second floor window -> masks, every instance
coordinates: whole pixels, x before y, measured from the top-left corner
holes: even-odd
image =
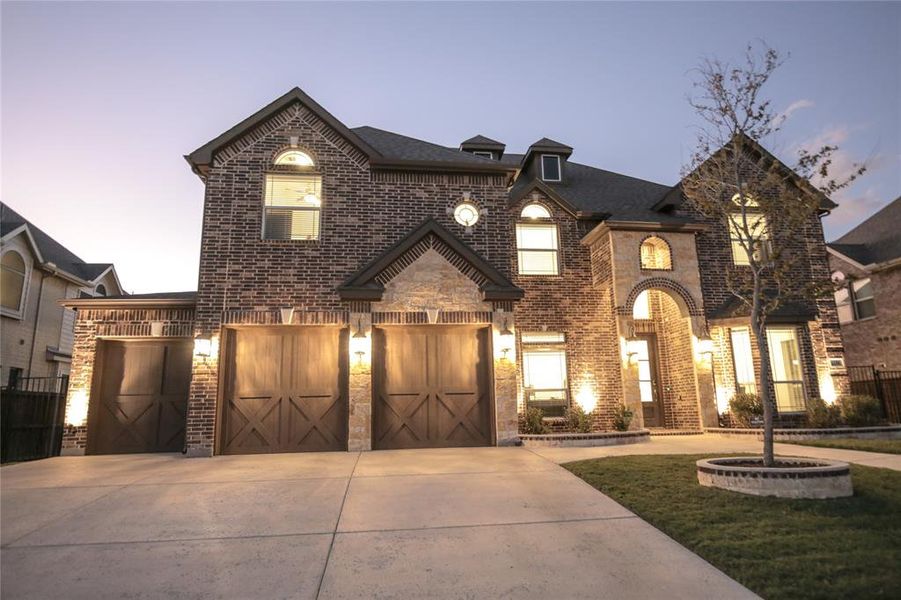
[[[266,179],[263,225],[263,239],[284,240],[318,240],[320,235],[321,189],[321,176],[316,174],[267,174]]]
[[[2,291],[2,307],[8,311],[15,313],[21,313],[24,300],[27,270],[26,263],[22,256],[14,250],[10,250],[2,255],[2,281],[0,281],[0,291]]]
[[[872,317],[876,314],[873,288],[870,278],[863,278],[849,282],[835,292],[835,298],[840,324]]]
[[[753,249],[753,257],[757,260],[764,260],[769,253],[769,235],[766,218],[763,214],[755,213],[745,213],[744,218],[740,212],[730,215],[729,221],[730,237],[733,260],[734,265],[750,265],[750,259],[747,248]]]
[[[522,275],[559,275],[559,268],[558,251],[559,247],[557,226],[553,223],[518,223],[516,227],[516,234],[518,257],[518,272]]]
[[[641,268],[647,270],[672,270],[672,260],[669,245],[665,240],[657,237],[649,237],[642,242],[640,248],[640,258]]]

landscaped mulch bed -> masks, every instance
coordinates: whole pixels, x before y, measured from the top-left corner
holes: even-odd
[[[809,440],[802,441],[788,442],[794,444],[808,446],[854,450],[895,454],[901,454],[901,439],[869,439],[839,438],[837,439]]]
[[[851,465],[855,496],[828,500],[794,500],[749,496],[698,485],[695,462],[708,455],[610,457],[569,463],[565,467],[765,598],[901,598],[901,488],[901,472]]]

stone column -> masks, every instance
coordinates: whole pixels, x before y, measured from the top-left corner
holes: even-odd
[[[350,318],[351,327],[350,331],[349,352],[350,371],[349,380],[348,452],[369,451],[372,447],[371,417],[372,413],[372,324],[371,313],[351,313]]]
[[[513,445],[519,441],[519,428],[517,404],[517,363],[515,353],[515,335],[501,335],[501,331],[507,330],[512,332],[514,326],[512,313],[499,311],[494,313],[492,330],[493,340],[495,417],[496,421],[496,442],[498,446],[508,446]]]

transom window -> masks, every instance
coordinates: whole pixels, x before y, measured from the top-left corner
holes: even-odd
[[[672,261],[669,244],[661,238],[655,237],[649,237],[643,241],[640,247],[640,252],[641,268],[648,270],[672,270]]]
[[[280,166],[287,166],[310,167],[316,166],[313,159],[306,153],[299,150],[291,149],[280,153],[275,159],[274,164]]]
[[[3,254],[0,269],[0,294],[3,308],[16,313],[21,313],[26,282],[27,268],[25,261],[19,252],[11,250]]]
[[[522,332],[522,351],[524,392],[527,408],[537,407],[541,409],[545,416],[562,416],[568,403],[566,358],[563,333],[555,332]]]
[[[521,218],[534,219],[550,219],[551,215],[548,209],[543,205],[536,203],[531,203],[524,207],[521,213]]]
[[[765,260],[770,253],[769,234],[767,220],[763,214],[735,213],[730,216],[729,220],[730,236],[733,260],[734,265],[750,265],[750,259],[746,248],[753,248],[753,257],[757,260]],[[745,235],[745,222],[749,236]]]
[[[321,175],[295,175],[267,174],[266,181],[263,227],[263,239],[282,240],[318,240],[320,236],[321,189]]]
[[[752,196],[748,194],[740,194],[736,193],[732,198],[732,202],[738,206],[752,207],[754,208],[759,207],[758,201]]]
[[[558,244],[558,231],[556,225],[552,223],[518,223],[516,228],[519,274],[524,275],[559,275]]]
[[[98,284],[95,289],[95,296],[103,297],[107,296],[107,292],[106,287],[102,284]]]
[[[876,312],[872,283],[869,277],[856,280],[852,280],[835,292],[835,299],[838,311],[839,322],[845,323],[875,316]]]
[[[775,396],[777,408],[781,412],[797,412],[805,410],[804,390],[802,370],[796,328],[767,328],[767,337]]]
[[[546,155],[541,155],[542,179],[545,181],[561,181],[561,172],[560,157],[556,155]]]
[[[756,379],[751,344],[749,328],[732,328],[730,333],[736,391],[741,393],[757,394]]]
[[[637,295],[633,304],[633,319],[646,320],[652,319],[651,318],[650,295],[649,290],[644,290]]]

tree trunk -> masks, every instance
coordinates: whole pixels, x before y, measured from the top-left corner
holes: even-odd
[[[756,339],[760,363],[760,384],[758,395],[763,407],[764,434],[763,451],[764,466],[771,467],[775,465],[774,454],[774,433],[773,429],[774,411],[774,405],[771,398],[770,387],[771,373],[765,324],[761,318],[760,293],[755,293],[750,319],[751,327]]]

